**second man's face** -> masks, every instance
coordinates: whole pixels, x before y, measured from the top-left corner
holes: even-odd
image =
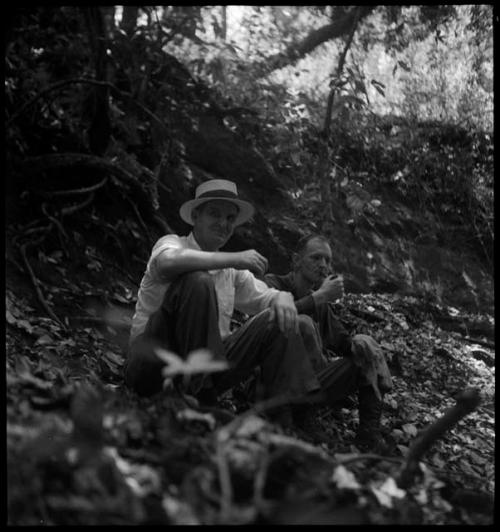
[[[318,287],[327,276],[331,273],[332,253],[330,246],[322,240],[312,238],[307,244],[305,248],[298,258],[296,264],[296,270],[304,279],[314,287]]]
[[[238,214],[238,208],[233,203],[223,200],[212,200],[203,204],[192,213],[194,224],[193,231],[196,239],[202,250],[207,251],[215,251],[223,247],[232,235],[234,230],[236,218]]]

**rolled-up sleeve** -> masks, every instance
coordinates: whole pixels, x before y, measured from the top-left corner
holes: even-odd
[[[163,237],[158,240],[153,248],[147,267],[147,269],[152,277],[156,280],[161,282],[166,280],[161,276],[158,267],[158,259],[161,254],[165,251],[169,249],[179,249],[184,247],[183,243],[177,235],[171,234]]]
[[[235,296],[234,305],[237,310],[246,314],[254,315],[269,307],[272,301],[280,291],[276,289],[268,287],[265,282],[258,279],[248,270],[235,270]]]

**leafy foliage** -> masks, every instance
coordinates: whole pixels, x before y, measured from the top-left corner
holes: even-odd
[[[249,413],[236,394],[223,397],[224,411],[206,411],[174,393],[159,400],[140,400],[122,387],[122,369],[138,282],[154,239],[175,224],[176,210],[198,180],[210,174],[219,145],[245,147],[257,169],[268,186],[264,194],[254,181],[245,184],[264,202],[279,182],[296,206],[266,213],[265,240],[241,232],[240,238],[287,260],[288,245],[303,230],[318,230],[325,207],[334,207],[336,237],[350,246],[335,259],[344,260],[355,246],[363,246],[363,265],[373,274],[376,255],[386,265],[380,233],[392,220],[391,203],[404,214],[413,206],[429,218],[432,234],[492,261],[493,225],[492,44],[491,6],[380,6],[368,9],[353,27],[357,6],[47,6],[11,8],[6,37],[5,86],[8,289],[6,293],[8,504],[10,524],[260,524],[323,523],[490,524],[493,486],[493,320],[442,305],[443,286],[435,279],[420,280],[424,296],[352,295],[339,311],[352,332],[373,334],[381,343],[397,373],[394,393],[386,399],[386,429],[398,450],[395,462],[362,457],[350,445],[357,421],[356,410],[348,403],[335,415],[319,411],[320,420],[338,439],[337,449],[319,449]],[[455,393],[469,385],[483,391],[483,405],[437,443],[421,465],[421,478],[405,493],[393,482],[414,437],[452,404]],[[183,374],[221,368],[204,355],[183,362],[170,355],[171,371]],[[460,283],[471,291],[480,310],[477,276],[461,265]],[[413,220],[400,217],[394,223],[410,239],[423,237]],[[411,255],[404,255],[402,270],[409,277],[417,277]],[[317,31],[334,26],[336,37],[319,39]],[[225,171],[231,174],[238,150],[233,149]],[[316,38],[308,54],[299,53],[312,36]],[[377,252],[362,239],[372,234]],[[325,182],[333,191],[331,198],[322,194]],[[331,116],[327,116],[327,100],[332,95]],[[166,219],[156,217],[160,202]]]
[[[226,411],[206,411],[173,395],[141,400],[124,388],[120,377],[124,359],[117,342],[122,330],[118,321],[107,320],[67,331],[38,315],[27,299],[19,297],[19,286],[16,295],[7,292],[7,426],[9,522],[17,524],[120,524],[230,524],[368,523],[373,524],[491,524],[494,483],[493,438],[494,368],[471,356],[479,347],[471,340],[464,342],[459,333],[445,331],[436,324],[439,308],[422,306],[417,299],[398,296],[348,296],[338,314],[352,333],[370,333],[381,343],[394,375],[394,391],[384,397],[384,432],[395,442],[395,456],[388,458],[359,454],[351,442],[357,426],[357,409],[348,401],[334,413],[325,408],[317,413],[319,422],[336,437],[333,448],[316,447],[247,410],[235,394],[227,393],[220,402]],[[420,464],[421,475],[412,487],[403,489],[395,483],[408,449],[417,435],[452,405],[455,394],[469,386],[481,389],[482,405],[432,446]],[[441,308],[441,313],[461,319],[473,318],[451,308]],[[82,296],[76,284],[71,296],[74,309]],[[116,297],[124,298],[125,279],[116,286]],[[102,292],[114,297],[108,286],[102,286]],[[84,275],[77,284],[85,286]],[[105,316],[109,308],[98,311]],[[54,288],[54,298],[61,297]]]

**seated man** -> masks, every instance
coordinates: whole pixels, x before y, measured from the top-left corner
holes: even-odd
[[[217,358],[229,361],[230,370],[192,380],[188,391],[204,401],[213,401],[217,394],[246,378],[254,367],[261,365],[267,397],[282,395],[293,397],[319,390],[320,386],[306,353],[298,331],[297,311],[290,293],[270,288],[252,274],[263,275],[267,268],[268,260],[255,250],[236,252],[219,252],[230,238],[235,227],[249,220],[254,212],[253,205],[238,198],[236,185],[228,180],[212,179],[197,187],[195,199],[185,202],[180,209],[180,217],[194,228],[188,236],[166,235],[159,239],[154,246],[141,283],[131,329],[129,351],[125,371],[125,382],[141,395],[151,395],[162,390],[163,379],[161,369],[164,364],[154,353],[157,346],[173,351],[183,359],[196,348],[208,348]],[[230,321],[234,308],[254,317],[234,333],[230,334]]]
[[[300,239],[293,257],[293,270],[286,275],[266,274],[264,279],[270,287],[291,292],[294,298],[298,313],[310,316],[314,321],[315,327],[312,333],[303,335],[313,366],[318,373],[329,365],[330,352],[337,356],[350,358],[360,369],[366,382],[372,386],[360,386],[358,395],[360,424],[358,439],[365,440],[372,431],[378,432],[382,407],[382,394],[392,389],[392,379],[380,347],[370,336],[359,334],[351,338],[336,316],[333,304],[344,296],[343,276],[329,275],[331,271],[332,253],[328,240],[323,235],[311,234]]]
[[[268,265],[268,260],[255,250],[228,252],[220,251],[232,235],[235,227],[249,220],[254,212],[253,206],[238,197],[236,185],[232,181],[213,179],[201,184],[196,190],[195,199],[185,202],[180,209],[180,217],[194,228],[188,236],[164,235],[154,246],[141,283],[132,324],[129,350],[125,371],[125,382],[140,395],[151,395],[162,390],[162,369],[164,362],[154,354],[157,347],[171,350],[184,359],[194,349],[207,348],[219,359],[225,359],[229,364],[228,370],[191,380],[187,391],[206,403],[214,402],[218,394],[246,379],[255,367],[260,367],[264,399],[275,397],[285,398],[289,404],[324,400],[332,404],[358,386],[361,375],[360,369],[347,358],[342,363],[328,364],[318,373],[314,370],[303,339],[311,336],[313,324],[309,316],[299,317],[291,292],[271,288],[253,275],[264,275]],[[234,332],[229,331],[234,308],[253,317]]]

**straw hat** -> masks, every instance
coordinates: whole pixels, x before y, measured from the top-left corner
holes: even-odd
[[[200,184],[196,189],[195,198],[184,203],[180,208],[179,212],[182,219],[190,225],[194,225],[192,214],[193,210],[203,203],[213,200],[224,200],[229,201],[238,207],[239,211],[235,221],[235,225],[241,225],[250,219],[254,213],[254,207],[249,203],[243,200],[239,199],[236,184],[232,181],[221,179],[213,179]]]

